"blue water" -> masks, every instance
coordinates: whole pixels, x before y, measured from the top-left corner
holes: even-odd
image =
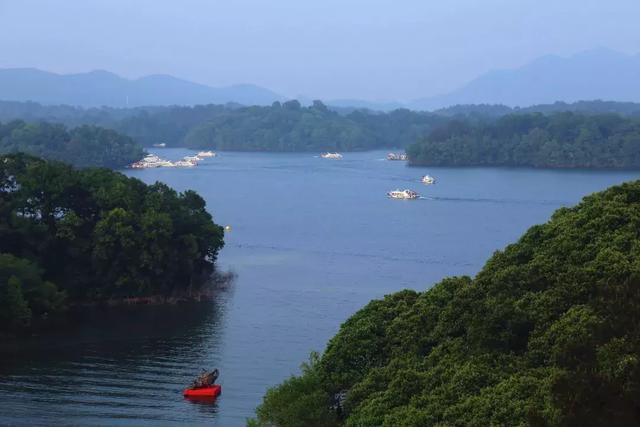
[[[125,172],[146,182],[163,181],[177,190],[194,189],[204,197],[217,223],[232,226],[219,260],[219,268],[237,273],[236,282],[221,290],[213,303],[95,313],[91,320],[48,336],[25,340],[0,353],[0,424],[129,425],[202,425],[241,426],[252,414],[267,388],[294,374],[312,350],[321,350],[343,321],[370,300],[406,288],[424,290],[447,275],[475,274],[493,252],[516,240],[531,225],[546,221],[555,209],[577,203],[585,195],[640,176],[634,172],[472,168],[409,168],[402,162],[384,161],[385,152],[345,153],[343,160],[325,160],[311,154],[224,153],[192,169],[155,169]],[[202,366],[220,368],[223,394],[216,404],[197,404],[183,399],[179,391]],[[396,189],[412,188],[424,196],[417,201],[387,200],[385,192]],[[160,149],[156,153],[173,160],[193,152],[176,149]],[[426,172],[438,179],[437,185],[425,186],[418,181]]]

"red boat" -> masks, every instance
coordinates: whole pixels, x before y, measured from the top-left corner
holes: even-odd
[[[221,393],[221,386],[216,384],[206,387],[194,388],[189,388],[185,389],[183,393],[185,397],[211,398],[217,398]]]

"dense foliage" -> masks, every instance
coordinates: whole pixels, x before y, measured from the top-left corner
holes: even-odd
[[[131,141],[147,146],[161,142],[173,147],[244,151],[347,151],[407,147],[412,163],[422,165],[496,165],[550,167],[638,168],[637,146],[640,104],[583,100],[572,104],[559,103],[515,109],[500,105],[469,105],[455,106],[432,113],[399,109],[386,113],[354,109],[342,114],[317,101],[307,108],[295,100],[266,106],[244,107],[236,104],[195,106],[143,107],[128,109],[100,108],[85,109],[66,106],[44,106],[33,103],[0,102],[0,121],[20,118],[30,121],[48,120],[62,123],[75,129],[67,131],[61,125],[10,123],[0,129],[0,152],[21,150],[47,158],[67,161],[79,165],[123,166],[139,159],[142,150]],[[93,126],[116,130],[111,132]]]
[[[138,180],[107,169],[86,168],[78,170],[61,163],[45,161],[24,155],[0,156],[0,330],[26,323],[34,316],[42,316],[59,310],[67,302],[83,302],[119,298],[132,298],[154,295],[173,296],[197,292],[212,274],[217,253],[223,245],[223,229],[213,222],[202,198],[192,191],[178,193],[161,183],[147,185]]]
[[[143,154],[143,149],[129,137],[120,134],[112,130],[102,128],[91,125],[83,125],[70,130],[63,125],[43,122],[31,123],[17,120],[4,124],[0,124],[0,154],[23,152],[47,159],[67,162],[79,167],[97,166],[106,167],[122,167],[140,159]]]
[[[444,122],[442,118],[430,114],[399,110],[386,114],[374,114],[358,111],[343,115],[331,110],[319,101],[315,101],[311,107],[303,107],[296,101],[289,101],[282,104],[277,102],[269,107],[246,107],[230,110],[192,129],[184,138],[184,145],[193,148],[212,148],[221,150],[256,151],[352,151],[391,147],[403,147],[425,134],[437,123]]]
[[[344,323],[320,359],[313,358],[300,375],[269,391],[250,424],[256,426],[482,426],[498,425],[567,426],[640,426],[640,279],[640,180],[586,197],[577,207],[559,209],[547,224],[531,227],[518,242],[495,254],[475,278],[459,277],[447,278],[426,292],[403,291],[372,302]]]
[[[593,101],[580,101],[569,103],[559,101],[552,104],[542,104],[525,107],[511,107],[499,104],[479,104],[457,105],[441,109],[435,111],[436,114],[448,116],[467,116],[490,117],[499,117],[510,114],[528,114],[537,112],[546,114],[550,114],[562,112],[571,112],[585,114],[618,114],[624,116],[640,116],[640,104],[632,102],[625,102],[595,100]]]
[[[459,105],[429,113],[399,109],[386,113],[355,109],[337,111],[316,100],[310,107],[303,107],[296,100],[260,107],[244,107],[236,104],[187,106],[141,107],[128,109],[106,108],[81,108],[66,106],[44,106],[39,104],[0,101],[0,121],[16,120],[60,122],[70,127],[93,125],[111,129],[128,136],[141,145],[149,146],[156,143],[165,143],[169,146],[247,151],[319,151],[338,150],[342,151],[406,147],[422,139],[425,145],[431,130],[438,129],[435,135],[446,135],[446,128],[455,133],[462,129],[469,140],[481,136],[494,140],[494,130],[503,139],[509,136],[524,138],[532,130],[526,122],[541,126],[535,112],[543,112],[550,122],[562,122],[543,126],[551,138],[566,137],[564,127],[574,127],[571,132],[579,132],[586,128],[585,138],[590,137],[595,144],[610,144],[605,139],[609,130],[604,114],[609,113],[627,117],[640,115],[640,104],[602,101],[582,101],[570,104],[559,103],[521,108],[512,108],[500,105]],[[502,142],[495,154],[492,147],[465,147],[471,153],[462,153],[460,164],[501,164],[507,161],[515,165]],[[417,164],[458,164],[447,158],[454,150],[443,149],[442,161],[425,163],[424,155],[418,160],[418,146],[413,146]],[[521,160],[534,154],[526,152],[511,155],[524,166],[534,163]],[[544,156],[549,152],[541,150],[538,163],[555,167],[558,160],[565,160],[562,156],[547,165]],[[567,117],[581,117],[582,124],[571,124]],[[629,119],[620,119],[620,126],[635,122]],[[139,156],[137,152],[129,156],[124,164]],[[543,138],[544,134],[536,133],[527,139],[537,138]],[[604,129],[604,133],[591,132],[591,128]],[[567,115],[560,112],[576,112],[580,115]],[[60,160],[68,160],[76,155],[67,155]],[[84,164],[96,164],[93,158]],[[581,155],[588,156],[594,154],[588,151]],[[553,133],[556,128],[560,130],[560,134]],[[525,144],[520,151],[529,149]],[[485,154],[496,158],[484,158]],[[40,151],[34,154],[46,155]],[[512,131],[513,135],[504,135]]]
[[[11,120],[15,119],[56,121],[71,126],[90,124],[112,129],[129,136],[139,143],[146,146],[157,143],[165,143],[170,146],[184,146],[194,148],[213,148],[221,150],[257,151],[295,151],[360,150],[384,147],[404,147],[424,135],[435,126],[446,121],[445,117],[428,113],[398,109],[389,113],[378,113],[359,110],[351,111],[347,114],[340,114],[316,100],[310,107],[303,107],[295,100],[264,107],[243,107],[236,104],[216,105],[153,107],[126,109],[101,108],[85,109],[63,106],[44,106],[33,103],[0,102],[0,120]]]
[[[519,166],[569,168],[640,168],[640,120],[611,114],[601,115],[586,115],[570,113],[560,113],[549,115],[535,114],[512,114],[491,122],[472,123],[465,120],[454,120],[434,130],[425,138],[407,148],[410,163],[414,165],[455,166]]]
[[[374,134],[335,112],[328,110],[325,106],[318,102],[309,108],[303,108],[298,101],[289,101],[282,104],[276,102],[272,107],[247,107],[226,111],[189,131],[184,140],[184,145],[191,148],[212,148],[220,150],[257,151],[310,151],[333,150],[345,151],[375,148],[375,138]]]

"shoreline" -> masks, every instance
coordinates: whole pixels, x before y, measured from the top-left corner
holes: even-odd
[[[47,336],[57,332],[63,332],[69,328],[72,322],[86,318],[89,312],[107,310],[116,312],[120,309],[126,310],[145,307],[173,307],[183,304],[193,304],[209,302],[213,302],[219,294],[228,290],[237,276],[236,272],[229,271],[222,273],[214,273],[209,281],[200,289],[167,296],[159,294],[134,297],[124,297],[82,301],[68,301],[66,310],[56,313],[33,319],[30,325],[18,330],[0,332],[0,339],[18,339],[39,336]]]
[[[211,276],[210,280],[199,289],[171,295],[156,294],[144,296],[110,298],[92,301],[78,301],[69,303],[69,310],[99,307],[114,307],[144,305],[174,305],[183,303],[209,301],[213,300],[219,291],[224,291],[231,285],[237,276],[235,272],[225,272],[223,273],[215,273]]]

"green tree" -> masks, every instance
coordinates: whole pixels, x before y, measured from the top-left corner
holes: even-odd
[[[31,311],[27,302],[24,297],[20,280],[15,276],[10,276],[8,280],[3,284],[0,283],[0,325],[2,325],[2,329],[16,329],[21,327],[28,326],[31,320]]]
[[[206,285],[215,269],[216,256],[224,243],[223,228],[213,222],[202,198],[193,191],[178,193],[164,184],[146,185],[140,181],[106,169],[75,169],[60,163],[38,159],[22,154],[0,156],[0,252],[33,261],[33,269],[25,267],[5,277],[3,283],[7,283],[11,275],[16,276],[19,282],[11,281],[11,297],[18,311],[22,311],[19,296],[23,296],[34,317],[62,311],[65,296],[70,304],[119,298],[158,296],[171,297],[186,297],[197,294]],[[23,264],[13,261],[12,268]],[[59,292],[52,283],[56,283],[63,292]]]
[[[43,280],[41,270],[35,265],[28,261],[9,254],[0,254],[0,330],[7,330],[18,329],[29,325],[33,316],[40,318],[64,310],[66,297],[64,292],[59,291],[56,286],[49,282]]]
[[[636,118],[624,118],[611,114],[576,114],[568,112],[559,112],[548,115],[537,113],[522,113],[506,115],[497,119],[477,120],[458,117],[436,128],[430,133],[407,148],[410,164],[416,165],[457,166],[518,166],[560,168],[640,168],[640,121]]]
[[[22,121],[14,121],[4,125],[0,123],[0,154],[22,152],[52,160],[64,161],[79,167],[99,166],[106,167],[123,167],[141,158],[143,154],[142,148],[129,137],[118,133],[113,130],[106,129],[95,126],[85,125],[69,130],[61,124],[52,124],[44,122],[32,123],[26,123]]]

